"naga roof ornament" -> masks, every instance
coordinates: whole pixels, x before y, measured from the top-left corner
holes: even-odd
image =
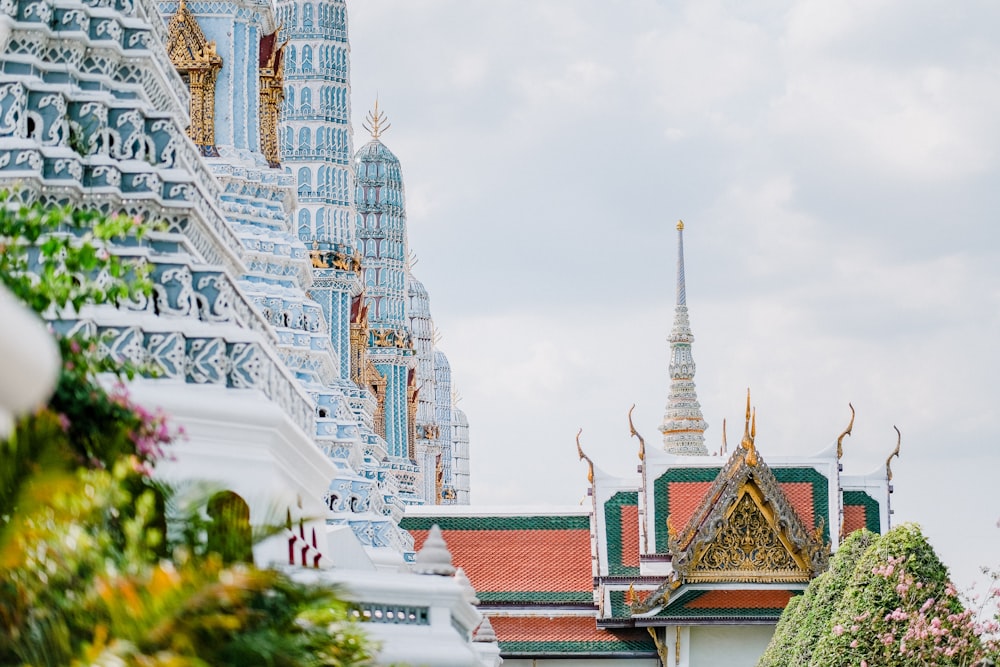
[[[847,427],[840,435],[837,440],[837,455],[838,461],[843,455],[843,439],[847,436],[851,435],[855,418],[855,410],[849,401],[849,406],[851,413],[850,421]]]
[[[594,465],[592,459],[583,452],[580,440],[580,436],[582,433],[583,428],[580,428],[576,436],[576,443],[579,460],[586,460],[588,467],[588,474],[587,478],[589,483],[593,484],[594,478]]]
[[[676,228],[678,233],[677,285],[674,323],[669,337],[670,347],[669,373],[671,382],[670,390],[662,424],[658,429],[663,433],[664,449],[669,453],[677,455],[696,455],[707,456],[708,452],[704,442],[704,431],[709,427],[703,417],[697,397],[694,379],[696,369],[691,350],[694,337],[689,323],[686,296],[683,247],[683,235],[684,223],[679,221]]]
[[[895,448],[886,460],[886,474],[888,482],[892,480],[891,462],[894,457],[898,458],[900,453],[901,439],[901,434],[898,428],[894,425],[893,427],[897,434],[897,442]]]

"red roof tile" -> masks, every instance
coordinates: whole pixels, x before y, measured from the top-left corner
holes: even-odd
[[[791,592],[784,590],[712,590],[684,605],[687,609],[783,609],[788,603],[791,597]]]
[[[705,495],[712,486],[712,482],[671,482],[668,487],[670,512],[669,519],[672,527],[679,532],[686,526]]]
[[[807,482],[781,482],[779,484],[786,497],[800,519],[804,527],[807,531],[811,531],[814,526],[813,485]]]
[[[490,621],[500,642],[523,641],[547,642],[552,641],[617,641],[616,636],[606,631],[597,628],[595,618],[587,616],[557,617],[509,617],[491,616]]]
[[[845,505],[844,510],[843,533],[847,535],[856,530],[863,529],[866,527],[867,514],[865,506],[853,505]]]
[[[622,556],[622,565],[628,567],[640,567],[639,554],[639,538],[638,507],[634,505],[626,505],[621,507],[621,534]]]
[[[574,529],[570,530],[442,530],[443,537],[453,556],[454,565],[464,568],[474,589],[478,592],[559,591],[593,591],[590,530]],[[414,537],[416,550],[420,549],[427,535],[427,530],[410,530]],[[637,524],[633,524],[633,530],[637,532]]]

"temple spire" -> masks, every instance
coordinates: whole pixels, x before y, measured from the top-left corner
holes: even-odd
[[[671,381],[670,390],[663,420],[659,430],[663,433],[664,447],[668,453],[679,455],[708,455],[704,441],[704,431],[709,427],[703,418],[694,383],[695,365],[691,351],[694,338],[690,326],[687,309],[683,249],[683,221],[677,223],[678,241],[678,256],[675,315],[673,327],[669,336],[670,350],[669,372]]]
[[[379,140],[381,135],[385,133],[391,126],[387,121],[387,117],[379,108],[379,99],[376,97],[374,109],[369,111],[365,119],[362,124],[365,129],[369,131],[373,140]]]

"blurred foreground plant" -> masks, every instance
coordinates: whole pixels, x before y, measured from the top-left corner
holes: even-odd
[[[59,338],[64,367],[49,405],[18,421],[12,437],[0,443],[0,664],[43,666],[72,665],[199,666],[220,665],[347,666],[368,664],[371,650],[334,590],[300,585],[281,573],[242,564],[232,565],[209,544],[167,551],[164,489],[150,478],[151,471],[179,433],[163,414],[148,411],[130,401],[123,383],[136,370],[99,357],[99,341],[78,336]],[[124,301],[148,298],[151,286],[145,264],[112,254],[111,244],[137,244],[149,229],[135,219],[64,208],[18,205],[0,193],[0,281],[36,311],[50,317],[71,316],[88,306],[116,307]],[[174,526],[172,532],[192,538],[204,533],[199,526]],[[117,385],[101,381],[107,373],[119,375]]]

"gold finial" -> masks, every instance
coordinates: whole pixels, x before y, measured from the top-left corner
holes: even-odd
[[[645,453],[645,446],[644,439],[635,429],[632,419],[632,413],[635,407],[634,403],[629,410],[628,414],[628,418],[631,436],[638,438],[640,443],[639,450],[639,460],[643,462]]]
[[[745,417],[745,426],[743,438],[741,444],[745,449],[749,449],[752,442],[750,431],[751,405],[750,389],[748,388],[747,393],[747,397]]]
[[[748,450],[745,457],[745,460],[748,465],[752,467],[757,465],[758,459],[755,446],[756,424],[756,410],[754,407],[751,421],[750,436]]]
[[[374,140],[378,140],[381,135],[392,126],[387,121],[387,117],[379,108],[379,101],[377,96],[373,110],[369,111],[365,119],[362,124],[365,129],[369,131]]]
[[[855,411],[852,404],[849,401],[849,406],[851,413],[850,423],[837,439],[837,458],[840,459],[843,455],[842,442],[845,436],[851,435],[855,416]]]
[[[675,228],[679,231],[683,231],[684,227],[684,224],[682,220],[679,220]]]
[[[578,454],[580,460],[586,460],[588,465],[588,482],[593,484],[594,478],[594,466],[592,461],[583,451],[580,442],[580,436],[582,433],[582,428],[580,428],[576,436],[576,442]]]
[[[722,455],[726,454],[728,451],[727,437],[726,428],[726,420],[724,417],[722,428],[722,447],[720,453]]]
[[[897,431],[897,443],[895,448],[886,461],[886,472],[888,481],[892,481],[891,461],[893,457],[898,458],[900,453],[901,438],[901,434],[898,428],[894,424],[893,428]]]

